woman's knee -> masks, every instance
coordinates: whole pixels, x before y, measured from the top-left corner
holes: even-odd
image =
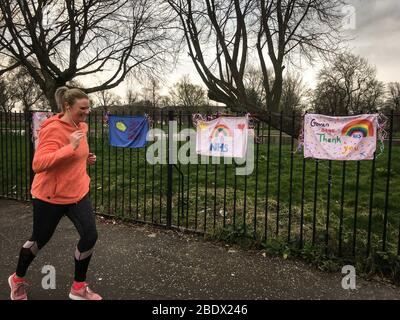
[[[86,233],[82,240],[85,244],[85,247],[89,249],[88,250],[94,247],[98,239],[98,235],[97,230],[94,230],[90,232]]]
[[[23,252],[30,252],[34,255],[36,256],[41,248],[45,245],[46,244],[44,244],[39,247],[40,243],[39,245],[38,242],[31,239],[30,239],[23,244],[22,249]]]

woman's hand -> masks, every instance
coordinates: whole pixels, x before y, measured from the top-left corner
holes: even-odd
[[[74,132],[70,135],[70,142],[74,150],[78,148],[80,141],[85,135],[82,130],[78,130]]]
[[[94,165],[96,161],[96,155],[93,153],[89,153],[89,155],[87,159],[88,164],[90,165]]]

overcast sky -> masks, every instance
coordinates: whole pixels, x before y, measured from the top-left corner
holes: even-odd
[[[348,44],[353,52],[361,55],[367,58],[369,62],[377,67],[379,80],[387,82],[396,81],[400,81],[400,0],[352,0],[348,2],[354,6],[356,15],[356,28],[349,33],[356,38]]]
[[[369,63],[377,67],[378,79],[385,82],[400,81],[400,0],[346,0],[348,4],[354,8],[355,15],[353,20],[347,25],[348,21],[344,22],[345,26],[344,35],[348,36],[352,39],[346,44],[351,52],[358,54],[368,59]],[[202,84],[201,80],[191,63],[190,58],[185,54],[179,59],[180,63],[167,79],[167,85],[171,86],[176,81],[185,74],[189,74],[193,82]],[[302,74],[306,82],[309,86],[314,87],[315,83],[315,78],[318,71],[318,66],[313,68],[309,67],[299,70]],[[113,91],[125,99],[126,81]],[[168,89],[164,87],[163,94],[167,93]]]

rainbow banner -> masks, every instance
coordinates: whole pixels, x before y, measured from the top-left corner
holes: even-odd
[[[245,157],[247,149],[247,141],[249,132],[248,119],[247,117],[220,117],[210,121],[200,121],[197,126],[196,152],[201,155],[223,157],[236,157],[241,158]]]
[[[353,116],[334,117],[316,114],[306,114],[304,118],[304,158],[310,157],[319,159],[338,160],[372,160],[376,149],[377,134],[378,118],[378,114],[368,114]]]

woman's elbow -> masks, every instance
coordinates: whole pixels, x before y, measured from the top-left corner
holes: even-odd
[[[45,169],[38,161],[34,159],[32,163],[32,169],[34,173],[39,173],[45,170]]]

